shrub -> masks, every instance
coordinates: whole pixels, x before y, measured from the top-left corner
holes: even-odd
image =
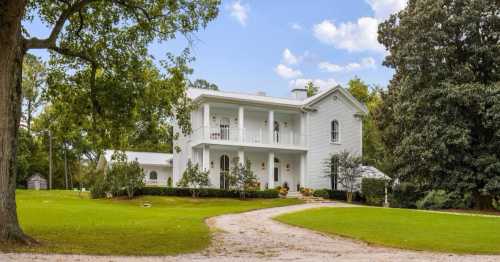
[[[309,196],[313,195],[314,191],[312,188],[305,188],[301,187],[300,189],[300,193],[304,196]]]
[[[366,200],[366,203],[369,205],[381,206],[383,204],[385,196],[385,185],[386,181],[382,179],[370,178],[363,178],[362,181],[361,185],[361,189],[362,193]]]
[[[449,208],[450,206],[450,198],[448,194],[443,190],[433,190],[429,192],[428,192],[424,198],[417,201],[417,208],[422,209],[440,209]]]
[[[288,193],[288,189],[284,187],[281,187],[279,191],[279,195],[283,197],[287,197],[286,196]]]
[[[187,188],[190,190],[192,198],[199,197],[201,189],[210,185],[209,176],[209,171],[201,171],[198,164],[193,165],[191,161],[192,160],[188,160],[187,167],[183,174],[181,179],[178,183],[178,186],[182,188]]]
[[[416,204],[417,200],[423,197],[425,195],[421,192],[420,192],[417,186],[411,183],[405,182],[400,183],[394,186],[390,195],[390,206],[400,208],[417,208]]]
[[[143,187],[139,193],[143,195],[168,196],[192,196],[192,192],[190,188],[184,188],[162,187]],[[239,198],[241,193],[237,190],[229,190],[210,188],[203,188],[199,190],[199,197],[206,197],[229,198]],[[257,190],[247,191],[245,194],[247,198],[279,198],[279,191],[272,189],[269,190]]]
[[[330,198],[330,194],[328,189],[318,189],[320,190],[316,190],[313,192],[313,196],[315,197],[319,197],[327,199]]]
[[[104,178],[104,176],[101,176],[97,177],[90,189],[90,192],[91,198],[95,199],[99,198],[103,198],[106,196],[106,192],[110,191],[109,190],[109,187],[106,182]]]

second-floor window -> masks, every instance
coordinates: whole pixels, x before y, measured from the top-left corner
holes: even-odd
[[[331,123],[331,142],[334,143],[339,143],[340,139],[339,140],[340,135],[339,128],[339,122],[337,120],[333,120]]]

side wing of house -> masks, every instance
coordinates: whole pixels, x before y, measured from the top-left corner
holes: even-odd
[[[325,166],[325,161],[330,154],[339,152],[346,150],[353,154],[361,156],[362,152],[362,119],[359,115],[360,111],[359,105],[352,101],[352,97],[348,97],[342,91],[338,89],[310,105],[313,111],[307,113],[307,128],[308,140],[307,169],[306,186],[317,189],[324,188],[332,188],[331,180],[327,173],[328,169]],[[337,137],[336,141],[332,140],[332,122],[337,121],[338,127]]]
[[[196,135],[203,131],[202,128],[202,111],[199,107],[191,112],[191,121],[192,135],[184,135],[179,127],[175,122],[174,127],[174,133],[178,133],[179,135],[178,139],[173,141],[173,170],[172,168],[173,185],[176,186],[178,181],[182,178],[182,174],[186,168],[189,158],[195,163],[200,162],[193,158],[193,153],[191,145],[191,136]],[[178,148],[181,151],[177,151]]]

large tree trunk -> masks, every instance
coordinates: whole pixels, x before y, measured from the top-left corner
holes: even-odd
[[[21,33],[21,22],[26,2],[21,0],[1,0],[0,3],[0,115],[0,241],[5,242],[14,242],[26,244],[36,243],[33,239],[25,235],[19,226],[16,209],[15,195],[16,185],[16,158],[17,136],[21,114],[21,99],[22,93],[21,88],[22,66],[22,62],[24,54],[23,40]]]

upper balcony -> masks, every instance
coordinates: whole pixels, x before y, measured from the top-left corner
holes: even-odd
[[[192,146],[203,144],[232,145],[236,146],[300,150],[306,150],[306,140],[303,115],[300,112],[294,111],[275,110],[230,104],[209,104],[205,103],[197,113],[197,117],[193,117],[193,132],[190,137]]]

